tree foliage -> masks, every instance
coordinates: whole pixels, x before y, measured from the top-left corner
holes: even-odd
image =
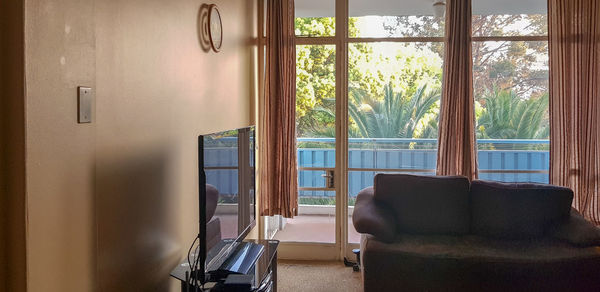
[[[359,137],[372,138],[387,138],[391,137],[404,138],[414,138],[419,123],[430,110],[439,98],[439,89],[434,91],[428,91],[426,85],[419,87],[414,94],[410,96],[401,91],[395,93],[391,82],[384,86],[384,95],[383,99],[375,98],[363,89],[359,88],[350,88],[349,115],[357,126]]]
[[[444,47],[442,42],[398,43],[349,43],[348,65],[350,137],[437,137],[437,128]],[[473,80],[476,105],[477,133],[478,138],[547,138],[547,91],[548,85],[547,42],[542,41],[532,42],[517,41],[487,42],[474,41],[473,46]],[[335,136],[335,45],[298,45],[297,50],[297,132],[300,137]],[[473,36],[547,35],[545,15],[487,15],[473,17]],[[444,35],[444,22],[438,18],[425,16],[389,16],[378,18],[385,36],[424,37],[439,37]],[[303,36],[333,36],[335,32],[335,18],[296,18],[296,34]],[[361,37],[361,23],[371,21],[373,17],[351,17],[349,21],[349,36]]]
[[[548,94],[544,94],[539,97],[527,99],[521,99],[514,91],[497,89],[492,92],[485,95],[483,99],[485,102],[485,107],[480,116],[477,122],[477,132],[478,138],[489,139],[547,139],[549,136],[549,129],[547,121],[548,99]]]
[[[474,94],[477,99],[481,98],[488,92],[492,92],[497,89],[506,90],[511,90],[521,97],[538,96],[548,90],[548,65],[547,56],[548,46],[546,41],[512,41],[490,42],[475,41],[472,46],[473,58],[473,66]],[[473,36],[507,36],[530,35],[547,35],[547,17],[543,15],[488,15],[484,16],[475,16],[473,20]],[[517,23],[521,24],[518,29],[515,28]]]
[[[296,47],[296,107],[297,131],[299,136],[311,136],[311,134],[327,128],[333,128],[335,122],[335,118],[313,109],[325,107],[324,100],[335,98],[335,47],[331,46],[303,46]],[[335,104],[330,109],[335,110]]]

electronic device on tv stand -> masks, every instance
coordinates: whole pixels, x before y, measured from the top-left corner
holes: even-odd
[[[203,284],[209,281],[218,281],[225,278],[230,274],[247,274],[264,251],[264,247],[260,244],[241,242],[244,238],[255,225],[255,153],[254,126],[199,136],[198,141],[199,199],[199,232],[196,239],[199,243],[190,265],[192,273],[190,277]],[[226,239],[221,240],[209,250],[207,238],[207,221],[213,218],[220,220],[219,231]],[[207,218],[207,187],[210,183],[212,190],[217,189],[219,194],[216,209],[212,218]],[[235,224],[237,228],[231,227]]]

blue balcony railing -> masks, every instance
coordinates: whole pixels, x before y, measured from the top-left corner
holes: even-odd
[[[437,152],[437,139],[385,138],[349,138],[348,167],[348,188],[350,197],[354,197],[361,189],[372,185],[374,174],[381,172],[398,172],[428,175],[435,175]],[[483,179],[512,182],[532,182],[547,183],[549,163],[549,140],[511,139],[479,139],[478,146],[479,177]],[[326,182],[323,176],[326,170],[335,168],[335,138],[298,138],[298,157],[300,197],[333,197],[336,193],[324,187]]]
[[[372,185],[374,174],[381,172],[398,172],[429,175],[435,175],[437,152],[437,139],[383,138],[349,138],[348,181],[349,196],[354,198],[361,189]],[[479,178],[484,179],[511,182],[531,182],[548,183],[549,155],[549,140],[513,139],[479,139],[478,144],[478,156]],[[299,197],[310,198],[335,197],[335,191],[326,187],[326,180],[323,176],[327,170],[335,169],[335,138],[298,138],[298,177],[300,189]],[[213,149],[206,149],[206,164],[215,167],[237,165],[237,155],[234,148],[221,147]],[[230,169],[222,169],[207,173],[209,181],[213,182],[219,190],[230,192],[237,190],[237,171]]]

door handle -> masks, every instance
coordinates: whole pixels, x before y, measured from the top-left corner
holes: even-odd
[[[334,180],[335,174],[334,170],[327,170],[326,169],[325,174],[320,175],[326,179],[326,187],[331,189],[335,188]]]

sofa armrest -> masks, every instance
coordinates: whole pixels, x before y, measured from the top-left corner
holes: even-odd
[[[214,217],[207,223],[206,228],[206,239],[207,251],[209,251],[222,240],[220,219],[218,217]]]
[[[570,216],[566,221],[558,226],[551,234],[555,238],[568,242],[574,245],[583,247],[592,246],[600,246],[600,228],[596,226],[591,222],[585,219],[578,211],[573,208],[571,208]]]
[[[392,242],[394,239],[396,231],[396,226],[394,217],[391,211],[386,208],[375,200],[373,187],[368,187],[359,192],[356,201],[352,217],[353,224],[356,230],[360,233],[365,233],[373,235],[379,240],[386,242]]]

